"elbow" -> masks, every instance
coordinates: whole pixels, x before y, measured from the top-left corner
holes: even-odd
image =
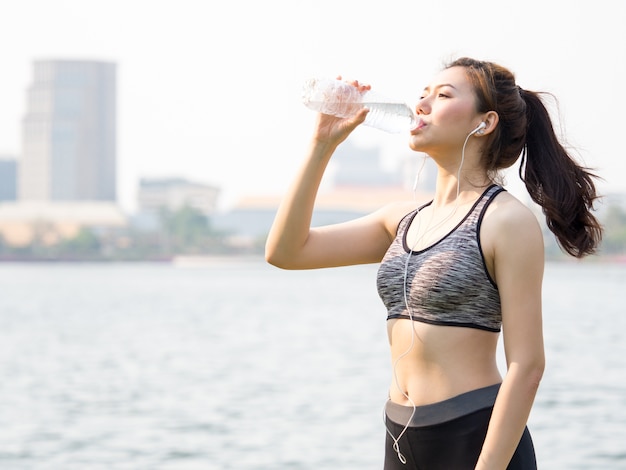
[[[529,386],[532,390],[536,392],[539,388],[543,375],[545,368],[545,363],[543,362],[535,366],[531,369],[528,375],[528,382]]]
[[[315,266],[307,255],[307,251],[303,245],[289,241],[285,241],[277,237],[275,238],[270,235],[266,241],[264,253],[265,261],[271,265],[281,269],[290,270],[298,270],[311,269],[319,266]]]
[[[278,268],[285,269],[286,269],[284,262],[274,253],[272,252],[268,252],[266,249],[265,254],[265,261],[269,264]]]
[[[545,358],[538,358],[527,365],[523,368],[524,373],[525,381],[530,392],[534,394],[539,388],[545,369]]]
[[[281,269],[294,269],[290,265],[289,261],[290,257],[287,256],[275,247],[266,242],[265,250],[264,254],[266,262],[271,265]]]
[[[526,363],[523,368],[525,374],[526,380],[530,388],[534,390],[538,389],[544,373],[545,367],[545,358],[544,354],[537,354],[537,356],[533,358]]]
[[[278,248],[276,241],[272,239],[271,232],[265,241],[264,254],[265,261],[269,264],[273,266],[281,268],[280,250]]]
[[[272,248],[266,244],[264,254],[265,260],[268,264],[281,268],[281,262],[280,258],[277,254],[275,249]]]
[[[537,357],[532,360],[511,362],[508,367],[509,373],[516,377],[519,385],[530,394],[534,396],[539,388],[545,369],[545,359],[542,357]]]
[[[297,258],[296,257],[286,253],[277,252],[270,250],[265,250],[265,261],[269,264],[275,267],[286,270],[298,270],[309,269],[309,267],[297,262]]]

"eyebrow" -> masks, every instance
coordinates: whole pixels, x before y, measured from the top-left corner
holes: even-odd
[[[434,87],[435,90],[444,87],[450,87],[456,90],[457,88],[453,85],[449,83],[442,83],[444,84],[440,84]],[[429,91],[431,87],[427,86],[426,86],[423,91]]]

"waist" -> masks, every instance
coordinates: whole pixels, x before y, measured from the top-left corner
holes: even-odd
[[[448,319],[435,317],[429,318],[418,314],[414,315],[410,315],[406,313],[388,313],[387,320],[400,319],[408,319],[414,321],[425,323],[433,325],[471,328],[498,333],[501,331],[501,320],[498,318],[463,317],[463,316],[455,318],[452,314]]]
[[[493,406],[500,387],[500,383],[467,392],[439,402],[415,407],[402,405],[388,400],[385,406],[385,414],[388,419],[403,426],[420,427],[443,423],[472,413]]]

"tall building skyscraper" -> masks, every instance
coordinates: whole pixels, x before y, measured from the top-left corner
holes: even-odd
[[[82,201],[89,200],[116,201],[116,64],[108,62],[73,60],[40,60],[33,63],[33,81],[27,91],[27,109],[22,125],[22,152],[19,166],[18,187],[18,199],[23,200],[66,201]]]
[[[14,157],[6,155],[0,155],[0,201],[16,201],[16,172],[17,164]]]

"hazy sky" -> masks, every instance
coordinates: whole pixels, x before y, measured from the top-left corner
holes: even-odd
[[[578,1],[517,0],[376,1],[328,0],[173,0],[19,0],[5,4],[0,15],[0,154],[20,154],[20,121],[25,111],[25,92],[32,75],[33,59],[98,59],[118,62],[118,172],[120,203],[132,210],[139,177],[181,176],[222,187],[227,204],[246,194],[282,192],[303,156],[314,115],[300,103],[300,86],[309,76],[355,78],[369,83],[381,93],[400,97],[413,106],[423,88],[446,60],[465,55],[495,61],[513,69],[522,88],[554,92],[560,102],[560,125],[587,165],[597,168],[604,180],[601,190],[626,192],[626,154],[623,143],[626,103],[626,3],[621,0]],[[405,136],[389,135],[375,129],[361,128],[352,137],[358,145],[380,145],[389,160],[408,153]]]

